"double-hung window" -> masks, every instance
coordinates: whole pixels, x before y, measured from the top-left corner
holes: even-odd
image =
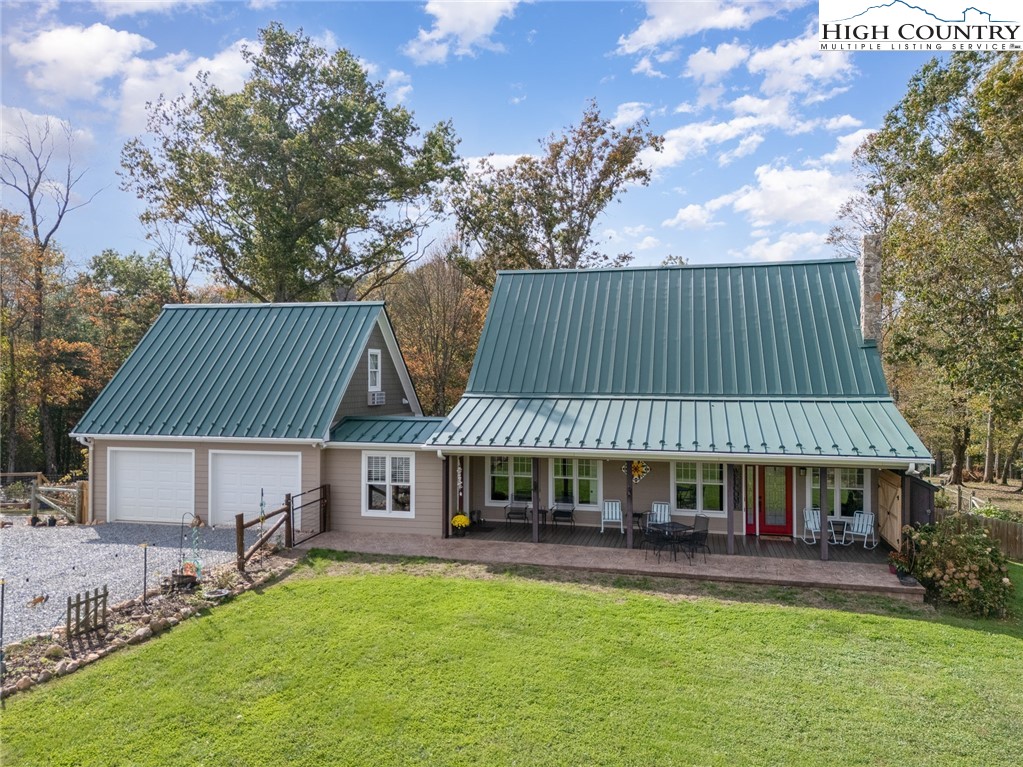
[[[532,460],[528,457],[517,457],[491,456],[488,460],[488,504],[493,505],[505,505],[511,501],[520,502],[529,502],[532,498]]]
[[[827,469],[827,483],[829,494],[829,503],[828,512],[829,516],[853,516],[854,512],[860,510],[865,510],[866,494],[864,469],[836,469]],[[820,473],[818,469],[813,469],[807,473],[811,475],[811,497],[813,506],[820,508]]]
[[[552,472],[552,502],[570,504],[585,508],[598,508],[600,484],[599,477],[600,461],[585,459],[557,458],[551,460]]]
[[[364,452],[362,464],[362,516],[402,518],[414,518],[414,453],[384,453]]]
[[[381,350],[371,349],[368,352],[368,391],[375,392],[381,391]]]
[[[674,487],[675,509],[679,511],[724,513],[724,467],[721,463],[676,462],[674,466]]]

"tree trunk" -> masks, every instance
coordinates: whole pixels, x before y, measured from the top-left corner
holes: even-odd
[[[995,474],[994,440],[995,430],[995,421],[993,409],[988,411],[985,442],[985,460],[983,477],[982,481],[985,483],[994,483]]]
[[[1018,433],[1012,446],[1006,455],[1001,473],[1000,482],[1001,485],[1007,485],[1010,472],[1020,448],[1021,442],[1023,442],[1023,431]]]
[[[8,390],[5,394],[3,427],[5,431],[6,441],[6,472],[16,472],[17,431],[18,393],[15,348],[16,339],[14,333],[10,332],[8,336],[8,358],[7,362]]]
[[[950,484],[962,485],[968,456],[968,449],[970,438],[970,427],[966,424],[953,425],[951,444],[953,461],[951,471]]]

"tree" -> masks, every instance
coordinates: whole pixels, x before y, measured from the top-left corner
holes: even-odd
[[[403,355],[427,415],[446,415],[464,392],[485,316],[489,294],[471,282],[448,256],[458,249],[457,241],[449,237],[442,250],[435,251],[429,259],[387,286],[385,296]]]
[[[190,96],[149,105],[148,130],[156,144],[150,146],[140,137],[129,142],[122,151],[124,186],[149,205],[141,217],[145,224],[163,221],[183,226],[201,261],[259,301],[312,300],[353,291],[366,296],[418,257],[422,232],[441,212],[435,191],[441,183],[458,175],[451,124],[440,123],[422,136],[407,109],[388,106],[381,85],[370,83],[360,63],[345,49],[329,54],[300,31],[294,35],[275,23],[260,31],[261,49],[243,54],[251,70],[240,93],[225,93],[210,82],[208,72],[197,77]]]
[[[848,209],[860,211],[860,227],[880,230],[883,236],[883,287],[891,310],[884,347],[887,364],[914,364],[925,359],[932,361],[952,413],[949,438],[953,455],[952,482],[961,482],[972,423],[967,405],[979,397],[989,405],[992,445],[997,422],[1017,420],[1023,397],[1023,206],[1023,125],[1023,62],[1018,58],[978,53],[955,54],[947,60],[929,62],[911,80],[907,94],[886,117],[882,129],[867,140],[857,155],[863,183],[861,202]]]
[[[475,259],[463,258],[460,263],[480,285],[491,287],[497,269],[582,268],[626,263],[632,257],[626,252],[612,258],[601,251],[593,234],[594,224],[610,203],[617,200],[632,185],[648,185],[652,172],[641,163],[643,150],[661,151],[663,139],[647,131],[645,119],[621,132],[601,116],[596,102],[589,103],[578,126],[570,126],[562,136],[551,135],[540,141],[541,156],[521,156],[510,167],[498,169],[488,160],[482,160],[478,171],[468,174],[451,196],[462,237],[477,244],[479,252]]]
[[[43,348],[47,332],[46,301],[50,270],[63,262],[63,256],[53,252],[53,239],[67,214],[91,201],[92,197],[82,200],[76,197],[76,188],[85,174],[76,169],[73,155],[75,133],[69,124],[48,117],[30,126],[23,113],[19,125],[8,133],[0,157],[0,183],[22,198],[27,209],[26,224],[31,235],[32,252],[25,254],[31,264],[31,289],[34,294],[30,301],[31,342],[35,348],[35,361],[38,367],[36,381],[46,382],[54,371],[49,370],[50,355]],[[51,416],[51,404],[46,398],[46,386],[38,389],[40,400],[36,403],[46,471],[52,474],[57,470],[56,442],[63,436],[57,432]],[[59,160],[55,156],[59,150],[67,154]]]

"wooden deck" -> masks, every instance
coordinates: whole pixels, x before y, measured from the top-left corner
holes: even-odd
[[[549,524],[540,528],[540,542],[572,546],[625,549],[627,537],[615,529],[601,534],[599,527],[577,525],[574,529],[569,526]],[[820,560],[819,545],[809,545],[797,540],[736,535],[736,554],[745,556],[800,560]],[[530,524],[488,520],[483,526],[471,528],[465,538],[483,541],[526,543],[532,543],[532,528]],[[861,542],[848,546],[829,545],[829,557],[832,561],[868,564],[886,564],[888,549],[883,542],[874,550],[865,549]],[[712,534],[707,538],[712,554],[726,555],[726,535]],[[641,535],[634,529],[634,546],[638,546]]]

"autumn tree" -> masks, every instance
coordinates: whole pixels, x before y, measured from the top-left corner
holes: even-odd
[[[450,237],[430,258],[387,286],[384,295],[401,349],[426,415],[446,415],[464,392],[486,312],[489,294],[471,281],[452,261],[450,254],[458,249],[457,242]]]
[[[968,406],[979,397],[988,403],[988,445],[992,445],[998,419],[1016,420],[1023,396],[1023,217],[1023,61],[1020,57],[967,52],[925,65],[911,80],[906,96],[889,112],[880,131],[869,137],[858,153],[862,195],[846,208],[846,224],[883,234],[883,287],[891,310],[884,345],[888,365],[912,365],[926,359],[934,364],[936,395],[947,400],[953,482],[961,482],[972,424]]]
[[[292,34],[276,23],[261,30],[259,50],[246,49],[243,54],[251,69],[240,92],[226,93],[212,83],[207,72],[197,77],[190,96],[149,105],[148,137],[135,138],[122,149],[123,184],[147,204],[142,222],[165,221],[182,227],[204,263],[259,301],[314,300],[353,292],[366,296],[418,257],[421,235],[441,211],[435,193],[439,184],[458,174],[452,126],[443,122],[421,135],[410,113],[401,106],[389,106],[380,85],[371,83],[357,59],[344,49],[329,53],[300,32]]]
[[[540,141],[540,156],[524,155],[507,168],[497,168],[487,158],[453,190],[452,201],[462,237],[478,246],[475,258],[461,258],[461,266],[481,285],[491,288],[497,269],[581,268],[622,264],[631,259],[630,254],[606,255],[593,231],[596,222],[607,207],[633,185],[648,185],[652,171],[641,162],[643,150],[660,151],[663,139],[647,131],[648,123],[645,119],[621,131],[601,116],[596,102],[589,103],[578,125],[567,128],[562,136],[551,135]]]
[[[53,269],[63,264],[63,256],[55,251],[54,239],[67,214],[87,204],[93,197],[83,198],[76,193],[85,172],[77,169],[74,156],[75,132],[69,124],[49,117],[30,123],[23,113],[18,124],[6,127],[0,159],[0,182],[25,209],[22,221],[31,245],[22,268],[29,268],[31,297],[22,296],[21,305],[28,306],[31,344],[34,350],[35,380],[41,385],[35,392],[39,400],[34,402],[46,471],[51,474],[57,472],[57,442],[63,438],[52,418],[51,401],[47,399],[48,381],[56,382],[62,371],[50,369],[54,338],[48,343],[47,297]],[[18,268],[16,283],[21,284],[22,269]]]

